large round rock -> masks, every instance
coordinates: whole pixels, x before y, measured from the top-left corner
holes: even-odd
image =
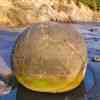
[[[14,49],[12,60],[15,74],[19,82],[27,88],[28,88],[34,91],[45,92],[49,92],[53,93],[62,92],[68,91],[78,86],[82,80],[83,80],[86,68],[87,60],[87,56],[86,49],[84,41],[80,35],[71,25],[52,22],[46,22],[44,23],[35,23],[32,27],[27,29],[17,40],[16,45]]]

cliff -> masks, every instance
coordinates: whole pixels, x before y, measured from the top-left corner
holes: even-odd
[[[95,15],[93,10],[91,9],[86,5],[78,0],[74,1],[76,0],[45,0],[0,0],[0,24],[3,25],[13,26],[13,27],[17,26],[21,26],[31,24],[35,22],[46,21],[51,21],[49,20],[58,21],[66,22],[73,21],[86,21],[84,22],[90,21],[94,21],[94,15]],[[79,1],[78,5],[77,2],[77,1]]]

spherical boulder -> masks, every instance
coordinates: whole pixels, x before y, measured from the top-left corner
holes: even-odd
[[[67,24],[63,23],[49,22],[45,22],[43,23],[37,23],[33,24],[33,26],[25,30],[23,34],[19,36],[16,42],[16,45],[13,51],[12,60],[12,62],[14,70],[16,77],[21,84],[27,88],[32,90],[34,91],[43,92],[56,93],[63,92],[71,90],[79,85],[83,79],[85,74],[87,61],[87,53],[85,44],[84,40],[78,31],[76,31],[72,25]]]

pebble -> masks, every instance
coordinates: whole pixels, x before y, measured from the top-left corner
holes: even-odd
[[[100,56],[95,56],[93,59],[94,62],[100,62]]]
[[[95,32],[99,30],[96,28],[92,28],[88,30],[91,32]]]

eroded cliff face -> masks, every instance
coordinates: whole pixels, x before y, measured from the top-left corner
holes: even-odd
[[[98,11],[94,13],[94,21],[99,22],[100,22],[100,12]]]
[[[73,10],[71,15],[71,19],[74,21],[84,21],[85,22],[94,20],[93,19],[93,11],[86,6],[81,3],[80,4],[78,7],[75,3],[72,2],[72,6]]]
[[[17,26],[22,26],[34,23],[34,22],[47,21],[51,20],[56,21],[60,21],[64,22],[71,21],[92,21],[93,19],[93,12],[87,7],[80,3],[80,6],[76,5],[76,3],[71,0],[70,1],[68,0],[0,0],[0,24],[2,25]]]

